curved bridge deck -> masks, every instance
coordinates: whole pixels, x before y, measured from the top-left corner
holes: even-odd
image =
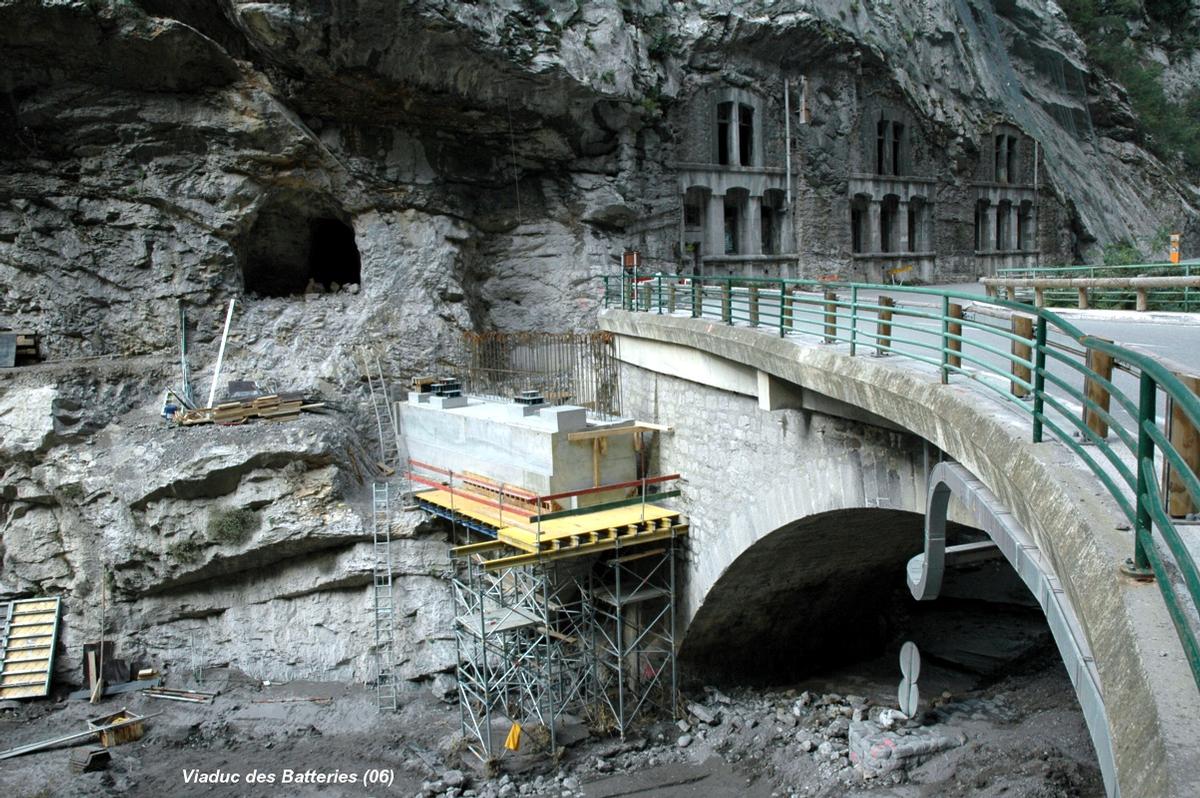
[[[1148,415],[1121,391],[1135,375],[1123,374],[1110,385],[1116,407],[1103,413],[1115,442],[1085,447],[1067,431],[1091,400],[1081,387],[1085,374],[1064,356],[1065,335],[1049,335],[1044,316],[1029,339],[1000,327],[1000,338],[1013,346],[1002,348],[982,337],[995,335],[950,309],[954,295],[933,295],[934,308],[916,308],[910,325],[895,310],[890,331],[882,328],[880,292],[861,301],[858,287],[851,303],[822,294],[798,298],[777,288],[773,306],[764,289],[726,284],[689,292],[676,286],[674,299],[662,285],[635,290],[655,292],[646,304],[627,286],[625,306],[643,311],[609,309],[600,315],[600,328],[616,334],[619,358],[629,367],[654,371],[756,398],[763,411],[787,406],[817,410],[913,433],[953,459],[982,484],[1027,535],[1077,620],[1080,661],[1093,674],[1104,713],[1088,717],[1103,762],[1105,738],[1111,742],[1110,793],[1129,795],[1200,795],[1200,779],[1193,766],[1200,756],[1200,698],[1189,664],[1188,641],[1156,585],[1128,577],[1120,566],[1135,550],[1133,527],[1140,530],[1137,562],[1171,576],[1174,551],[1139,525],[1139,501],[1124,486],[1146,489],[1147,475],[1139,472],[1136,431]],[[692,615],[706,588],[741,550],[731,543],[728,551],[700,553],[717,564],[693,562]],[[1188,614],[1195,607],[1169,591],[1187,596],[1178,581],[1168,580],[1167,595]],[[921,335],[945,344],[949,336],[958,338],[957,347],[942,347],[933,358]],[[1000,302],[1018,316],[1035,317],[1031,307]],[[898,356],[872,357],[884,332],[892,337],[881,350]],[[1134,357],[1134,364],[1157,379],[1163,375]],[[1032,399],[1013,396],[1014,380]],[[1142,394],[1139,399],[1161,407],[1158,396]],[[1030,373],[1010,370],[1024,361]],[[703,501],[693,485],[690,502]],[[1134,456],[1119,449],[1132,441]],[[1075,372],[1079,389],[1065,378]],[[1161,533],[1162,518],[1149,519]]]

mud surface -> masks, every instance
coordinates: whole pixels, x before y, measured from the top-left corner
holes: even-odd
[[[854,716],[877,717],[880,707],[894,707],[897,678],[890,655],[779,689],[698,690],[686,696],[682,721],[650,724],[625,741],[589,736],[568,748],[559,762],[530,749],[506,756],[491,779],[462,753],[457,706],[423,689],[404,694],[397,714],[379,714],[372,691],[325,682],[264,685],[229,670],[207,674],[201,688],[220,693],[211,704],[185,704],[129,693],[93,706],[84,701],[9,703],[0,710],[0,749],[63,735],[85,728],[85,719],[125,707],[150,716],[143,739],[112,749],[112,764],[104,772],[72,774],[66,747],[5,760],[0,768],[0,790],[5,796],[190,795],[225,796],[329,795],[486,796],[548,795],[611,798],[628,795],[763,798],[790,796],[913,798],[928,796],[1003,796],[1007,798],[1102,797],[1103,789],[1089,738],[1068,680],[1047,639],[1039,640],[999,677],[982,678],[929,659],[921,676],[924,689],[934,696],[919,724],[961,730],[967,742],[896,771],[868,780],[849,760],[844,731]],[[381,771],[391,783],[363,785],[363,780]],[[273,782],[247,783],[256,776]]]

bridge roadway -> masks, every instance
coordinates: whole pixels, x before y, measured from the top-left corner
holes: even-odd
[[[957,378],[942,386],[936,367],[899,357],[849,357],[845,344],[823,345],[817,335],[794,335],[689,317],[691,313],[663,314],[607,310],[600,314],[600,327],[616,334],[626,397],[634,384],[655,395],[631,400],[652,415],[662,401],[657,380],[684,380],[706,387],[688,400],[695,406],[714,403],[698,395],[705,389],[754,397],[763,415],[795,407],[910,432],[965,469],[969,480],[978,482],[1023,542],[1017,548],[1030,556],[1014,565],[1041,569],[1037,579],[1074,621],[1075,641],[1058,639],[1059,649],[1080,651],[1078,671],[1068,662],[1105,774],[1110,796],[1200,796],[1200,697],[1157,586],[1124,578],[1117,567],[1132,551],[1131,535],[1119,510],[1088,469],[1061,443],[1031,444],[1028,417],[975,380]],[[769,462],[757,476],[761,497],[738,505],[722,483],[752,461],[735,451],[685,489],[684,500],[693,519],[694,551],[688,567],[682,621],[688,635],[700,636],[718,613],[706,600],[740,572],[749,562],[761,571],[772,564],[771,533],[829,513],[870,505],[868,493],[879,490],[874,507],[888,507],[924,514],[928,473],[911,480],[904,469],[919,470],[911,453],[875,469],[896,485],[865,489],[862,475],[846,475],[845,462],[865,463],[888,454],[857,451],[846,462],[831,461],[826,440],[822,460],[810,473],[790,475],[787,471],[807,468],[793,452],[788,463]],[[703,436],[725,437],[710,414],[702,426],[682,424],[663,443],[663,468],[702,473],[685,453],[697,451]],[[818,485],[817,474],[863,483],[848,489]],[[1089,708],[1083,685],[1091,673],[1100,705]],[[742,412],[727,425],[765,431]],[[740,435],[738,444],[758,453],[767,446]],[[870,524],[859,524],[858,533],[869,534]],[[647,373],[654,377],[653,388],[645,388]],[[807,494],[832,493],[828,501]]]

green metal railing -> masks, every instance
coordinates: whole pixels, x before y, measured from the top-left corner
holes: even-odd
[[[1113,498],[1133,530],[1133,556],[1122,566],[1127,573],[1157,580],[1198,687],[1200,683],[1200,643],[1191,617],[1200,605],[1200,574],[1167,508],[1158,482],[1159,468],[1169,462],[1173,489],[1190,497],[1191,511],[1200,508],[1200,479],[1189,460],[1196,454],[1177,449],[1158,413],[1160,405],[1173,409],[1200,430],[1200,401],[1179,378],[1155,359],[1085,333],[1053,312],[1022,303],[961,292],[855,283],[740,277],[708,277],[684,281],[663,275],[641,276],[605,276],[604,306],[634,311],[718,319],[726,324],[757,328],[775,336],[795,336],[848,348],[848,355],[898,356],[935,370],[944,385],[952,376],[970,379],[1030,418],[1031,440],[1038,444],[1050,436],[1081,459]],[[1008,327],[963,313],[969,302],[1012,312]],[[1118,373],[1093,370],[1089,351],[1112,357]],[[1185,590],[1177,590],[1172,572],[1177,570]],[[1156,543],[1156,531],[1170,557]]]
[[[1001,278],[1087,278],[1110,277],[1161,276],[1189,277],[1200,274],[1200,261],[1193,260],[1174,264],[1168,262],[1111,266],[1089,265],[1034,267],[1021,267],[998,269],[995,276]],[[1150,290],[1151,309],[1186,311],[1200,310],[1200,290],[1190,287],[1177,288],[1155,288]],[[1092,306],[1099,308],[1133,308],[1136,304],[1136,290],[1129,288],[1090,288],[1088,292]],[[1054,306],[1073,307],[1077,300],[1076,288],[1049,289],[1043,289],[1046,303]],[[1032,296],[1033,289],[1017,289],[1017,296]]]

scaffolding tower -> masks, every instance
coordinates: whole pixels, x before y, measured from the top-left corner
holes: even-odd
[[[623,738],[638,720],[654,712],[674,718],[677,710],[675,561],[678,541],[688,527],[678,513],[647,502],[644,483],[640,505],[629,499],[590,507],[548,511],[547,502],[567,496],[525,498],[524,507],[493,501],[511,493],[482,495],[477,474],[456,484],[453,472],[437,469],[444,479],[433,489],[414,494],[419,507],[453,522],[452,564],[461,730],[469,749],[487,765],[502,757],[514,724],[551,752],[557,749],[559,728],[567,713]],[[414,481],[432,485],[432,480],[414,476]]]
[[[675,540],[673,536],[662,545],[649,550],[622,551],[618,548],[591,570],[588,588],[583,594],[585,603],[584,613],[594,661],[593,694],[589,705],[594,725],[608,726],[623,739],[636,719],[648,711],[675,716],[677,681],[675,663]]]

